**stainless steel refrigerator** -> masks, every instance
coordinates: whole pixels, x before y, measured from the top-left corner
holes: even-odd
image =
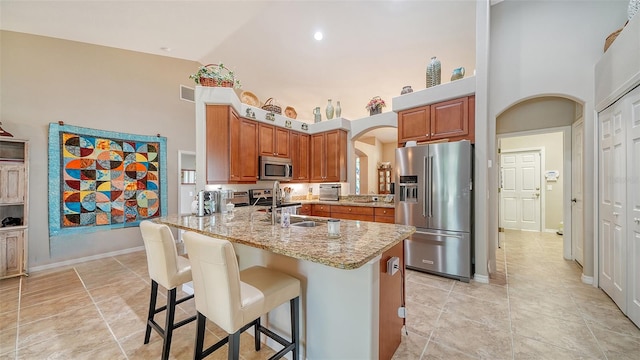
[[[396,203],[395,208],[396,224],[414,225],[417,231],[405,241],[405,263],[407,268],[446,276],[468,282],[472,273],[473,238],[472,233],[473,198],[472,193],[473,164],[472,146],[468,140],[455,142],[431,144],[396,149]]]

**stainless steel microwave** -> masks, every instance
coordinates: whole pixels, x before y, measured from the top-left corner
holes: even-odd
[[[271,180],[288,181],[292,180],[293,174],[292,163],[291,159],[287,158],[283,158],[264,156],[260,156],[260,169],[259,174],[260,180]]]

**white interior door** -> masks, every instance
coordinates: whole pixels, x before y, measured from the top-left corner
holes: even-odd
[[[571,156],[572,170],[572,188],[571,225],[572,247],[572,256],[579,264],[583,265],[584,245],[583,218],[583,146],[584,124],[582,119],[572,125],[572,152]]]
[[[628,290],[627,315],[636,325],[640,326],[640,185],[638,182],[640,178],[640,88],[637,88],[630,93],[628,101],[629,105],[625,105],[625,109],[630,109],[630,121],[627,126],[628,140],[629,147],[627,163],[628,173],[631,180],[628,184],[627,189],[627,199],[630,201],[628,222],[629,226],[628,239],[628,268],[627,272],[628,276]]]
[[[598,114],[598,122],[600,126],[599,167],[599,187],[599,223],[599,285],[625,313],[626,309],[625,277],[626,269],[625,206],[625,167],[626,158],[621,104],[615,104]]]
[[[541,229],[540,196],[540,151],[519,151],[501,153],[500,160],[501,172],[502,176],[501,181],[501,199],[500,214],[502,226],[507,229],[538,231]]]

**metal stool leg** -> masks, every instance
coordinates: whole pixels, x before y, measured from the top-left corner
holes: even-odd
[[[299,297],[290,300],[291,318],[291,341],[294,345],[294,348],[292,352],[292,360],[299,360],[299,327],[300,329],[299,322]]]
[[[237,331],[237,332],[228,336],[229,341],[228,343],[229,347],[228,356],[228,360],[238,360],[239,358],[239,353],[240,337],[241,331]]]
[[[172,335],[174,328],[174,323],[176,303],[176,293],[177,291],[175,287],[174,289],[168,290],[166,319],[164,332],[164,339],[162,357],[163,360],[167,360],[169,357]]]

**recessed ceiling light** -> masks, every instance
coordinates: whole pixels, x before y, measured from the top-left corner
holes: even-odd
[[[171,52],[172,49],[168,47],[162,47],[160,48],[162,51]]]
[[[314,35],[314,38],[319,41],[323,39],[323,33],[319,31],[316,31]]]

